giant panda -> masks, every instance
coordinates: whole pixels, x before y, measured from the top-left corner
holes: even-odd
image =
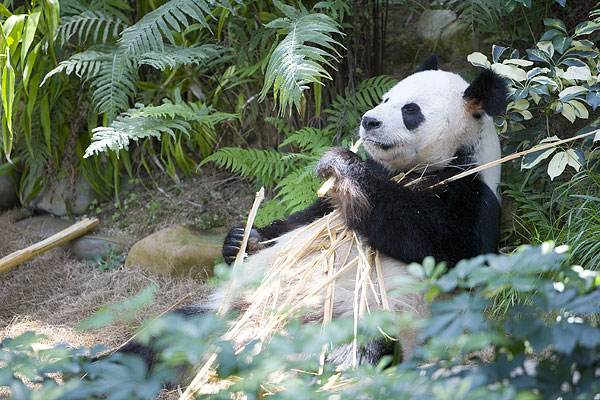
[[[500,165],[494,166],[466,178],[430,188],[460,172],[500,158],[500,144],[492,117],[503,113],[506,107],[507,89],[503,79],[490,70],[482,70],[470,85],[457,74],[439,70],[436,57],[432,56],[414,73],[398,83],[384,95],[381,103],[364,114],[360,123],[359,134],[369,158],[365,161],[348,149],[334,148],[326,152],[317,164],[316,173],[323,178],[335,178],[337,183],[328,198],[318,200],[305,210],[265,227],[252,230],[240,282],[234,285],[237,299],[223,299],[224,290],[214,295],[214,305],[228,300],[243,310],[245,303],[244,283],[260,278],[290,241],[299,241],[298,230],[336,209],[340,210],[345,224],[382,255],[383,272],[389,292],[395,289],[394,278],[407,274],[406,265],[411,262],[420,262],[429,255],[452,266],[460,260],[496,251],[499,235],[500,203]],[[336,280],[334,317],[351,316],[353,312],[354,271]],[[392,297],[395,311],[425,315],[428,307],[416,293]],[[360,349],[359,362],[374,363],[390,351],[393,344],[380,340]],[[243,235],[243,227],[231,229],[224,242],[223,255],[227,263],[232,263],[239,250]],[[343,366],[349,363],[349,348],[338,348],[329,355],[332,361]],[[405,358],[409,356],[415,344],[415,337],[400,337]],[[323,296],[305,301],[305,309],[322,310]],[[310,277],[316,286],[325,279],[323,271],[317,271]],[[401,185],[390,179],[394,176],[411,170]],[[307,320],[318,321],[320,312],[316,311]]]
[[[436,56],[432,56],[412,74],[398,83],[384,95],[381,103],[363,115],[359,130],[368,159],[364,161],[356,154],[344,148],[333,148],[324,154],[316,167],[316,173],[323,178],[335,178],[337,183],[326,198],[320,199],[306,209],[262,228],[253,228],[246,251],[248,256],[240,267],[243,272],[232,277],[234,290],[217,290],[207,304],[186,307],[178,312],[189,315],[215,310],[224,300],[242,312],[252,291],[247,284],[261,278],[280,253],[291,241],[298,240],[298,232],[312,222],[336,209],[341,212],[344,223],[381,254],[382,266],[389,293],[395,290],[394,278],[407,275],[407,263],[420,262],[429,255],[452,266],[460,260],[496,251],[499,235],[500,205],[500,166],[496,165],[477,174],[442,185],[435,185],[463,171],[500,158],[500,145],[492,117],[502,114],[506,109],[507,89],[504,80],[490,70],[482,70],[470,85],[458,74],[439,70]],[[352,315],[353,308],[354,273],[336,279],[333,317]],[[408,293],[391,298],[394,311],[427,315],[427,306],[420,295]],[[380,339],[360,348],[358,363],[376,363],[385,355],[393,351],[393,344]],[[239,251],[244,227],[233,227],[224,240],[223,255],[226,262],[231,265]],[[333,350],[328,356],[330,361],[342,367],[350,366],[351,348],[342,346]],[[306,321],[316,322],[322,317],[322,298],[307,300],[304,308],[315,315],[306,315]],[[400,338],[404,358],[409,357],[415,344],[415,335]],[[321,270],[308,277],[317,285],[325,279]],[[408,171],[402,185],[391,180],[395,175]],[[124,351],[138,351],[139,347],[134,346]]]

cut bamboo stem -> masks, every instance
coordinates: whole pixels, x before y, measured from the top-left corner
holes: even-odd
[[[260,205],[264,198],[264,188],[261,188],[256,194],[252,208],[248,216],[241,245],[232,267],[232,275],[234,275],[239,267],[243,262],[246,252],[248,240]],[[186,389],[179,398],[181,400],[191,400],[195,398],[197,393],[201,390],[202,386],[208,381],[210,371],[215,365],[217,358],[217,353],[212,353],[204,364],[200,369]],[[217,312],[221,316],[225,314],[229,307],[229,302],[232,285],[231,279],[228,288],[227,286],[226,294]]]
[[[26,248],[10,254],[0,259],[0,274],[9,271],[19,265],[30,260],[43,253],[60,246],[85,234],[97,227],[99,223],[98,218],[86,218],[59,232],[49,237]]]

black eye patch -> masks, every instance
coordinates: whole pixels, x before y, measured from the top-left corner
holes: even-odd
[[[383,103],[387,103],[389,100],[389,98],[385,98],[387,99],[384,99]]]
[[[425,118],[421,111],[420,107],[415,103],[408,103],[402,107],[402,112],[403,120],[405,125],[408,130],[413,130],[415,129],[424,122]]]

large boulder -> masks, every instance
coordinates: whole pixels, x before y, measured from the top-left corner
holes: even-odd
[[[46,212],[56,216],[77,215],[84,214],[96,197],[95,193],[89,183],[84,178],[80,177],[72,182],[67,178],[63,178],[48,184],[40,195],[39,195],[30,203],[30,207],[38,211]]]
[[[445,31],[457,20],[457,16],[452,10],[426,10],[421,15],[417,23],[417,33],[423,40],[435,42],[441,39],[445,39]]]
[[[186,274],[190,271],[195,274],[205,277],[212,275],[215,259],[220,256],[223,242],[226,232],[221,229],[215,229],[203,231],[197,230],[190,226],[178,225],[161,230],[137,242],[130,250],[125,263],[126,266],[136,266],[163,275],[169,275]]]
[[[437,52],[450,59],[457,58],[465,58],[467,54],[475,50],[474,38],[461,22],[453,11],[449,10],[426,10],[421,15],[417,23],[417,34],[423,41],[428,43],[435,48]]]
[[[9,209],[13,208],[18,205],[19,201],[14,180],[12,176],[8,174],[4,175],[0,175],[0,211]]]

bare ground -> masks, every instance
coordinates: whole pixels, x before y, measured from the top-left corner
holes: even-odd
[[[97,266],[77,260],[60,248],[46,253],[0,276],[0,339],[32,330],[47,336],[46,344],[67,343],[73,346],[89,346],[100,342],[113,347],[128,339],[142,320],[159,314],[176,306],[198,302],[206,296],[208,289],[204,283],[191,276],[175,277],[159,276],[139,269],[123,267],[120,262],[108,271],[100,271]],[[167,180],[142,182],[138,180],[121,194],[124,205],[117,209],[112,202],[99,205],[89,213],[101,219],[100,232],[108,234],[125,234],[133,242],[155,231],[174,224],[191,223],[203,229],[242,221],[252,202],[253,192],[247,183],[227,175],[210,171],[176,184]],[[152,282],[159,286],[155,302],[144,310],[133,323],[112,325],[96,331],[80,331],[75,328],[79,323],[89,317],[102,305],[121,301],[135,294]],[[23,210],[11,210],[0,215],[0,257],[43,239],[15,225],[15,221],[23,217]]]

